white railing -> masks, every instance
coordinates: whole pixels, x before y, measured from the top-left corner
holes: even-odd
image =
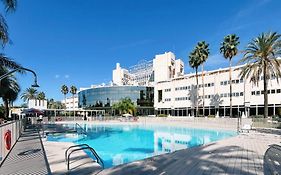
[[[6,157],[9,153],[20,136],[23,130],[22,121],[14,121],[10,122],[3,124],[0,125],[0,163],[0,168],[2,164]]]

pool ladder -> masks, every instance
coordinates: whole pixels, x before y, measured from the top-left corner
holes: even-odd
[[[69,172],[70,166],[69,167],[70,161],[70,155],[75,152],[83,150],[89,150],[93,155],[96,159],[97,163],[102,167],[103,170],[104,168],[104,164],[103,160],[99,157],[95,150],[87,144],[80,144],[78,145],[70,146],[65,152],[65,160],[67,165],[67,169]],[[72,148],[76,148],[77,149],[72,149]],[[78,148],[75,147],[80,147]]]
[[[78,127],[81,131],[81,133],[87,136],[87,133],[85,129],[83,128],[82,127],[80,124],[76,123],[75,125],[75,129],[78,134],[79,134],[78,131]]]

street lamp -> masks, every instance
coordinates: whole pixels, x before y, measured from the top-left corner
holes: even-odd
[[[13,70],[5,74],[0,76],[0,81],[5,78],[9,76],[11,74],[20,70],[23,70],[28,71],[32,73],[33,73],[34,77],[34,84],[31,85],[31,86],[36,88],[40,86],[37,84],[37,77],[36,73],[32,70],[22,67],[20,67],[18,68]]]

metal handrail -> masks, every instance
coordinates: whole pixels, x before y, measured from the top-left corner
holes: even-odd
[[[71,146],[65,151],[65,160],[67,164],[67,154],[70,149],[76,147],[80,147],[84,146],[89,147],[89,145],[87,144],[81,144],[77,145]]]
[[[76,123],[75,126],[76,133],[77,131],[78,133],[77,126],[83,131],[82,133],[86,135],[87,135],[87,133],[83,127],[82,129],[82,126],[80,124]]]
[[[87,149],[90,150],[96,159],[98,164],[101,165],[104,170],[104,163],[102,159],[101,159],[93,148],[88,146],[89,147],[84,147],[72,150],[68,155],[67,158],[67,170],[69,170],[69,163],[70,155],[74,152]]]

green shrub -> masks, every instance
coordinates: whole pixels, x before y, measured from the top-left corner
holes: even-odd
[[[167,115],[165,114],[159,114],[158,117],[167,117]]]
[[[265,116],[261,115],[255,115],[257,116],[253,116],[253,118],[263,118]]]
[[[215,118],[215,115],[208,115],[208,118]]]

